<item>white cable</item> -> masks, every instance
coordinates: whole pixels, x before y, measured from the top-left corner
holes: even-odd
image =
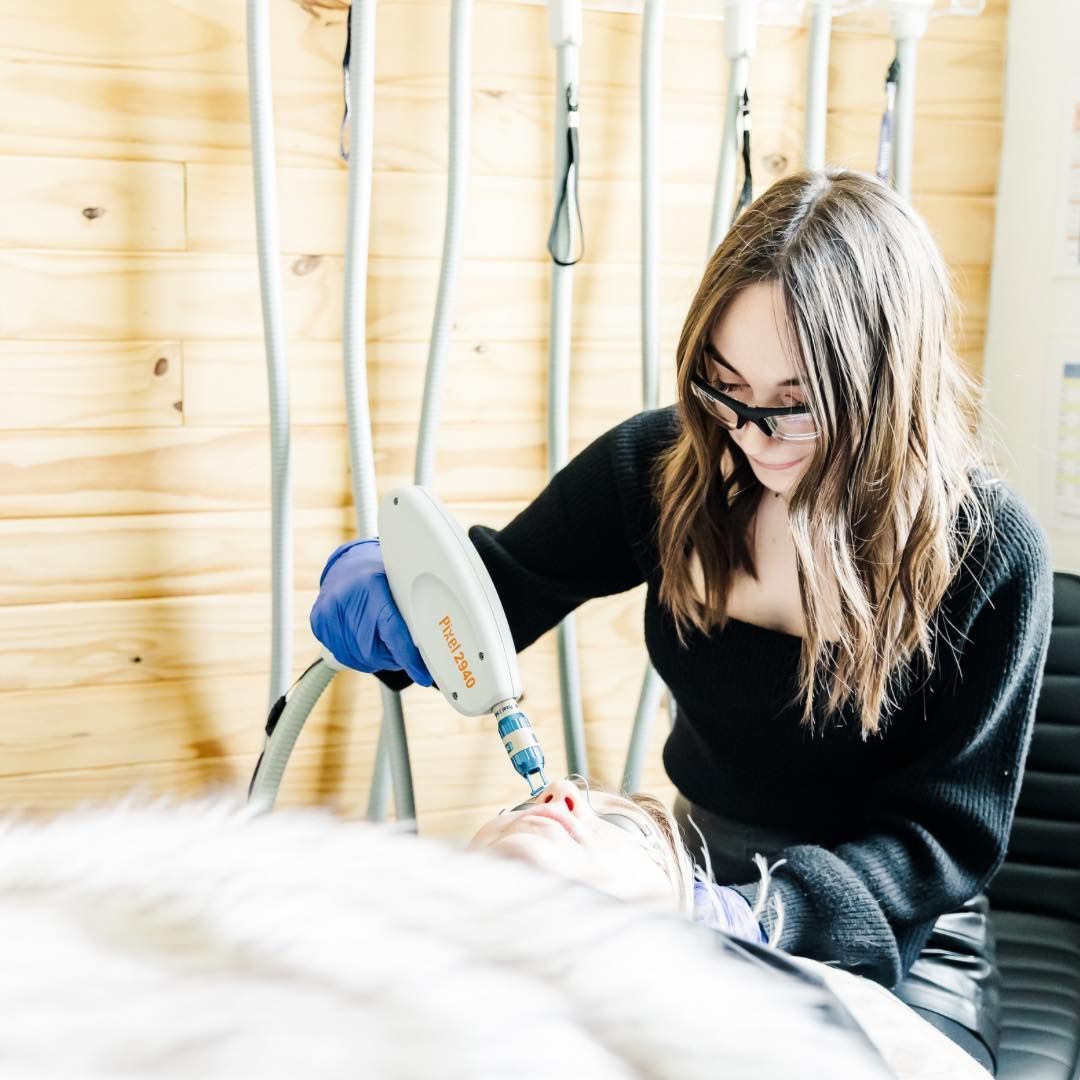
[[[349,78],[351,130],[348,181],[348,215],[345,268],[345,294],[343,335],[347,415],[354,503],[356,508],[358,535],[364,537],[377,535],[377,483],[372,441],[369,394],[367,385],[366,324],[367,268],[370,239],[370,214],[373,168],[375,29],[375,0],[354,0],[350,13],[352,41]],[[384,820],[392,786],[397,821],[416,821],[414,791],[400,695],[381,685],[382,719],[369,795],[368,818]]]
[[[268,382],[271,450],[272,588],[270,707],[284,694],[290,683],[293,610],[293,538],[289,398],[285,340],[283,292],[280,271],[280,246],[276,178],[269,17],[269,0],[248,0],[246,7],[246,38],[259,277]]]
[[[567,463],[569,456],[569,392],[571,361],[571,320],[573,297],[573,266],[552,262],[549,340],[548,421],[548,470],[551,477]],[[579,56],[580,8],[572,4],[552,4],[549,27],[557,58],[554,163],[554,191],[556,207],[567,183],[569,108],[570,99],[576,102],[579,83]],[[570,614],[560,623],[557,633],[560,688],[567,768],[569,773],[587,775],[587,759],[581,698],[575,619]],[[566,229],[572,228],[573,215],[566,215]],[[568,250],[573,247],[568,233]]]
[[[749,58],[744,56],[731,60],[719,165],[717,171],[709,235],[707,258],[711,258],[731,225],[738,158],[736,135],[737,118],[743,92],[747,86],[749,67]]]
[[[285,694],[279,701],[281,708],[272,712],[268,723],[271,729],[266,736],[263,751],[257,764],[248,795],[249,805],[263,813],[272,809],[292,750],[307,718],[325,689],[337,674],[338,667],[320,660],[315,662]]]
[[[656,409],[659,403],[660,333],[659,321],[660,303],[659,285],[661,204],[659,167],[660,147],[660,109],[665,7],[664,0],[645,0],[641,61],[641,291],[642,389],[643,409]]]
[[[343,314],[343,349],[346,411],[353,499],[357,520],[357,534],[363,538],[377,535],[378,492],[372,439],[366,351],[367,279],[373,166],[374,82],[376,16],[375,0],[354,0],[349,14],[351,40],[348,85],[351,132],[348,171]],[[368,817],[378,820],[384,819],[392,780],[396,816],[399,821],[415,821],[413,787],[402,711],[396,694],[389,691],[382,693],[383,715],[369,795]]]
[[[814,0],[812,8],[807,76],[807,94],[805,112],[805,163],[807,168],[817,170],[823,168],[826,162],[827,110],[830,39],[833,15],[831,0]]]
[[[454,0],[451,9],[449,98],[449,130],[447,200],[439,283],[429,348],[414,470],[415,484],[432,486],[445,372],[449,359],[462,250],[467,193],[471,96],[472,0]],[[387,798],[387,774],[390,762],[398,762],[393,768],[395,796],[400,804],[399,785],[409,783],[409,804],[413,804],[411,772],[408,768],[407,748],[400,695],[382,687],[384,717],[377,747],[375,769],[369,800],[368,817],[375,821],[384,817]],[[373,60],[367,70],[373,72]],[[354,73],[350,82],[358,82]]]
[[[664,0],[645,0],[641,61],[641,281],[642,393],[643,409],[656,409],[659,403],[659,293],[661,201],[659,167],[659,133],[664,17]],[[665,686],[648,659],[633,723],[622,779],[622,790],[631,793],[638,790],[653,724]]]
[[[898,85],[893,146],[893,173],[895,190],[907,201],[911,201],[914,148],[915,101],[917,73],[918,39],[911,37],[897,39],[897,53],[900,68]]]
[[[345,358],[346,404],[354,501],[360,536],[377,535],[377,495],[366,370],[366,285],[373,161],[375,0],[354,0],[350,14],[351,47],[348,79],[350,135],[343,341]],[[472,0],[454,0],[451,35],[450,150],[447,213],[439,291],[430,348],[416,464],[416,483],[430,485],[443,374],[447,361],[458,270],[460,264],[469,138]],[[383,819],[392,779],[397,819],[415,821],[415,806],[410,762],[400,695],[382,685],[383,715],[368,806],[368,818]],[[289,722],[267,746],[274,759],[257,767],[253,789],[265,803],[269,784],[276,788],[292,747],[311,707],[333,675],[334,665],[325,661],[311,668],[292,691],[298,706],[288,711]],[[306,679],[321,683],[316,692],[301,691]]]
[[[471,92],[471,66],[473,7],[472,0],[453,0],[451,9],[449,101],[449,133],[447,199],[439,285],[430,341],[414,475],[416,484],[426,486],[432,485],[444,375],[448,361],[462,252],[469,165]]]
[[[906,200],[911,200],[917,72],[918,44],[927,32],[933,0],[884,0],[889,10],[891,33],[896,40],[899,74],[893,142],[893,176],[895,189]]]

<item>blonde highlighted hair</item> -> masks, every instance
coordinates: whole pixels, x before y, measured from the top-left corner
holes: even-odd
[[[660,800],[646,793],[637,792],[623,796],[640,808],[654,823],[665,848],[665,854],[670,856],[671,871],[669,875],[679,912],[688,918],[692,916],[694,908],[694,884],[696,876],[695,865],[682,839],[678,825],[673,815]]]
[[[649,794],[637,792],[625,796],[649,816],[658,831],[669,866],[669,874],[677,909],[685,917],[714,927],[725,927],[728,921],[715,890],[716,885],[706,839],[691,818],[687,819],[701,841],[701,862],[694,857],[674,815],[662,802]],[[774,948],[782,933],[785,915],[781,896],[770,892],[773,871],[785,863],[785,859],[779,860],[770,867],[764,855],[756,853],[752,860],[759,873],[760,883],[756,904],[750,913],[754,920],[763,920],[767,903],[771,906],[775,920],[769,943]],[[697,885],[704,886],[699,897]]]
[[[702,370],[704,349],[735,296],[754,283],[776,284],[783,299],[787,343],[821,433],[807,468],[788,497],[805,628],[795,702],[802,705],[802,723],[815,728],[815,704],[824,696],[823,720],[853,701],[865,736],[876,733],[898,702],[896,678],[919,658],[933,666],[935,620],[947,589],[977,538],[992,526],[982,493],[996,486],[983,461],[971,422],[977,407],[976,387],[951,350],[953,291],[944,260],[920,217],[889,187],[865,173],[831,168],[793,174],[775,183],[738,218],[710,260],[686,318],[677,349],[677,376],[681,421],[678,437],[657,465],[656,486],[659,502],[660,601],[671,611],[680,640],[726,623],[726,598],[736,572],[757,576],[748,532],[764,490],[731,434],[704,410],[690,391],[690,376]],[[822,616],[834,609],[838,639],[826,642]],[[691,576],[691,555],[696,553],[704,575],[703,597]],[[830,605],[829,581],[839,608]]]

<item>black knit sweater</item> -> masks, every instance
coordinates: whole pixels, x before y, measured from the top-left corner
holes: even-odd
[[[881,734],[864,740],[853,708],[812,736],[788,701],[795,690],[801,638],[734,619],[708,635],[691,633],[686,649],[678,645],[672,621],[658,603],[659,571],[654,536],[658,508],[650,482],[652,464],[677,432],[677,411],[673,408],[639,414],[606,433],[570,462],[529,506],[501,531],[475,525],[469,533],[492,577],[520,651],[589,598],[617,593],[648,582],[643,631],[651,660],[677,701],[677,720],[663,752],[669,778],[690,801],[729,819],[791,830],[805,841],[778,853],[787,862],[772,875],[786,910],[779,946],[794,954],[832,961],[892,987],[904,976],[923,946],[934,920],[981,890],[1004,859],[1049,638],[1052,586],[1046,537],[1015,494],[1002,484],[991,502],[997,537],[974,548],[943,601],[933,670],[899,685],[901,706],[889,716]],[[732,882],[754,904],[759,884]],[[776,921],[770,907],[763,921],[771,941]]]

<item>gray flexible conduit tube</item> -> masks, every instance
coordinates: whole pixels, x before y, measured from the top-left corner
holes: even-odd
[[[246,0],[246,37],[259,277],[269,396],[272,485],[272,639],[269,708],[284,694],[290,683],[293,610],[293,537],[289,399],[280,261],[269,21],[269,0]]]
[[[659,148],[658,144],[663,42],[664,0],[645,0],[641,62],[641,230],[642,239],[641,304],[642,374],[643,407],[647,410],[659,407],[659,309],[660,219]],[[639,790],[641,774],[654,719],[665,687],[651,663],[647,659],[620,789],[629,793]]]
[[[916,83],[919,40],[914,37],[899,37],[897,41],[896,57],[899,65],[899,84],[897,88],[893,160],[893,177],[895,190],[907,201],[911,201],[912,185]]]
[[[350,73],[350,112],[355,119],[349,173],[349,216],[345,266],[345,314],[344,337],[346,400],[354,494],[361,536],[374,535],[377,530],[377,507],[366,383],[365,346],[366,263],[371,185],[373,90],[354,67]],[[320,660],[311,665],[290,689],[283,687],[272,699],[264,746],[249,788],[249,803],[259,810],[271,810],[293,747],[312,708],[336,674],[336,669]],[[272,152],[256,151],[256,196],[260,235],[260,277],[263,290],[264,321],[280,330],[283,310],[280,283],[276,278],[277,250],[276,227],[265,243],[261,222],[276,219],[277,204]],[[253,143],[258,147],[268,137],[272,149],[273,119],[266,103],[270,101],[270,45],[267,0],[248,0],[248,50],[252,81]],[[395,780],[396,808],[399,820],[414,820],[411,777],[398,696],[383,686],[385,740],[379,737],[383,758],[389,757]],[[350,11],[350,32],[354,40],[350,60],[373,78],[374,0],[356,0]],[[355,273],[355,253],[359,244],[364,252],[359,275]]]
[[[649,363],[654,363],[659,348],[650,341],[658,319],[658,303],[646,281],[651,279],[660,258],[654,229],[660,206],[650,191],[658,186],[655,167],[649,159],[649,149],[656,141],[649,128],[657,123],[652,102],[660,97],[660,54],[662,46],[653,41],[662,34],[662,9],[646,0],[642,53],[642,184],[643,289],[642,302],[643,353],[643,388],[646,395],[652,390]],[[707,258],[711,257],[731,225],[738,159],[746,149],[746,140],[739,146],[740,120],[746,124],[750,55],[741,51],[731,62],[720,159],[716,177]],[[655,670],[648,663],[640,695],[622,780],[623,790],[631,792],[637,789],[652,723],[664,686]],[[669,689],[667,699],[669,722],[675,724],[676,706]],[[729,23],[725,28],[726,41],[730,44],[736,31]],[[740,203],[745,201],[749,185],[748,159],[743,193]],[[655,407],[655,397],[652,401],[646,396],[645,408]],[[650,314],[650,304],[657,304],[656,314]]]
[[[644,410],[656,409],[659,402],[659,311],[659,275],[661,207],[659,173],[660,104],[662,88],[663,37],[665,6],[664,0],[645,0],[641,60],[641,221],[642,255],[641,283],[642,397]]]
[[[373,160],[375,33],[375,0],[353,0],[350,10],[349,111],[351,125],[347,196],[347,226],[345,252],[343,334],[345,397],[353,496],[359,537],[371,537],[378,534],[377,512],[378,502],[367,379],[366,338],[367,276]],[[368,816],[380,821],[385,815],[388,782],[392,779],[397,821],[415,821],[413,786],[400,695],[384,686],[380,686],[383,714],[369,798]]]
[[[717,172],[707,258],[711,257],[730,226],[732,218],[732,206],[736,181],[736,168],[740,150],[736,143],[738,118],[744,91],[748,88],[750,58],[744,54],[731,61],[728,94],[725,109],[725,121],[722,137],[720,161]]]
[[[463,231],[467,193],[470,135],[473,0],[453,0],[451,12],[449,91],[449,135],[447,201],[439,285],[430,341],[414,475],[416,485],[430,486],[433,479],[443,382],[449,355],[463,244]]]
[[[432,486],[445,370],[448,363],[463,244],[463,233],[467,193],[470,135],[473,0],[453,0],[451,12],[449,96],[449,132],[447,202],[439,283],[428,356],[414,472],[415,484]],[[383,688],[384,718],[378,746],[388,748],[391,762],[405,755],[405,766],[393,766],[395,794],[406,780],[407,752],[399,694]],[[387,768],[387,752],[377,753],[368,811],[369,820],[381,820],[385,815]],[[412,803],[411,771],[408,775],[410,805]],[[349,79],[353,86],[358,81],[354,72]],[[354,100],[352,115],[360,116]],[[363,246],[357,250],[367,250],[366,233]],[[358,40],[354,35],[354,51]]]
[[[880,127],[878,151],[875,172],[878,178],[888,185],[892,183],[892,159],[896,96],[900,75],[898,59],[894,58],[887,71],[885,85],[885,106]]]
[[[368,537],[377,533],[377,499],[366,376],[366,260],[369,242],[373,137],[375,0],[354,0],[350,11],[349,114],[353,128],[350,138],[344,322],[346,401],[354,495],[360,535]],[[452,15],[450,184],[439,295],[429,358],[416,467],[417,483],[430,483],[442,377],[447,357],[460,254],[467,173],[472,0],[455,0]],[[249,800],[261,809],[271,808],[293,745],[311,709],[334,676],[335,669],[320,659],[273,705],[266,732],[266,742],[249,790]],[[400,694],[382,685],[383,714],[367,817],[377,821],[385,817],[388,789],[392,781],[398,821],[415,821],[415,801]],[[364,252],[359,265],[356,252]]]
[[[565,198],[568,182],[568,161],[569,102],[576,104],[579,81],[579,62],[577,46],[565,45],[556,49],[557,59],[554,164],[556,219],[552,231],[552,239],[565,239],[569,257],[561,260],[553,258],[551,286],[549,347],[548,422],[548,476],[552,476],[567,463],[569,452],[569,397],[573,266],[570,259],[575,243],[573,228],[575,207]],[[568,773],[588,776],[577,652],[576,623],[573,615],[569,615],[560,623],[557,633],[559,673],[565,748]],[[560,215],[561,206],[569,210],[565,218]]]
[[[743,168],[743,181],[735,212],[737,218],[753,199],[751,139],[752,130],[750,100],[748,90],[744,89],[738,114],[737,137]]]
[[[258,811],[271,810],[294,743],[313,705],[334,676],[334,670],[318,661],[289,689],[292,632],[293,564],[289,409],[278,226],[268,0],[246,0],[246,39],[260,287],[269,388],[272,467],[272,654],[269,716],[264,745],[249,788],[249,804]]]
[[[805,121],[805,164],[807,168],[818,170],[824,167],[826,158],[826,138],[829,54],[833,14],[832,9],[832,0],[814,0],[812,5],[807,74],[807,89]]]
[[[287,764],[297,738],[309,714],[325,689],[337,674],[334,668],[319,660],[314,663],[278,701],[271,711],[266,730],[266,741],[249,788],[248,803],[255,810],[265,812],[272,809]]]

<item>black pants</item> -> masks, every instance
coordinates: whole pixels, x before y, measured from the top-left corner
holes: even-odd
[[[1000,1017],[1000,980],[986,898],[981,895],[967,902],[962,909],[939,918],[926,944],[907,976],[891,991],[994,1075],[996,1070]],[[705,837],[715,877],[719,883],[749,881],[756,872],[752,856],[759,851],[772,862],[782,848],[807,841],[791,832],[748,825],[720,817],[677,796],[674,811],[689,850],[697,852],[701,840],[687,820],[688,815]]]
[[[928,940],[907,976],[892,992],[961,1046],[994,1076],[1000,1036],[1001,1006],[1000,1002],[1001,980],[986,896],[981,894],[969,900],[960,910],[938,918]]]
[[[913,1007],[914,1011],[965,1051],[992,1076],[996,1076],[996,1063],[986,1043],[977,1035],[956,1021],[929,1010]]]

